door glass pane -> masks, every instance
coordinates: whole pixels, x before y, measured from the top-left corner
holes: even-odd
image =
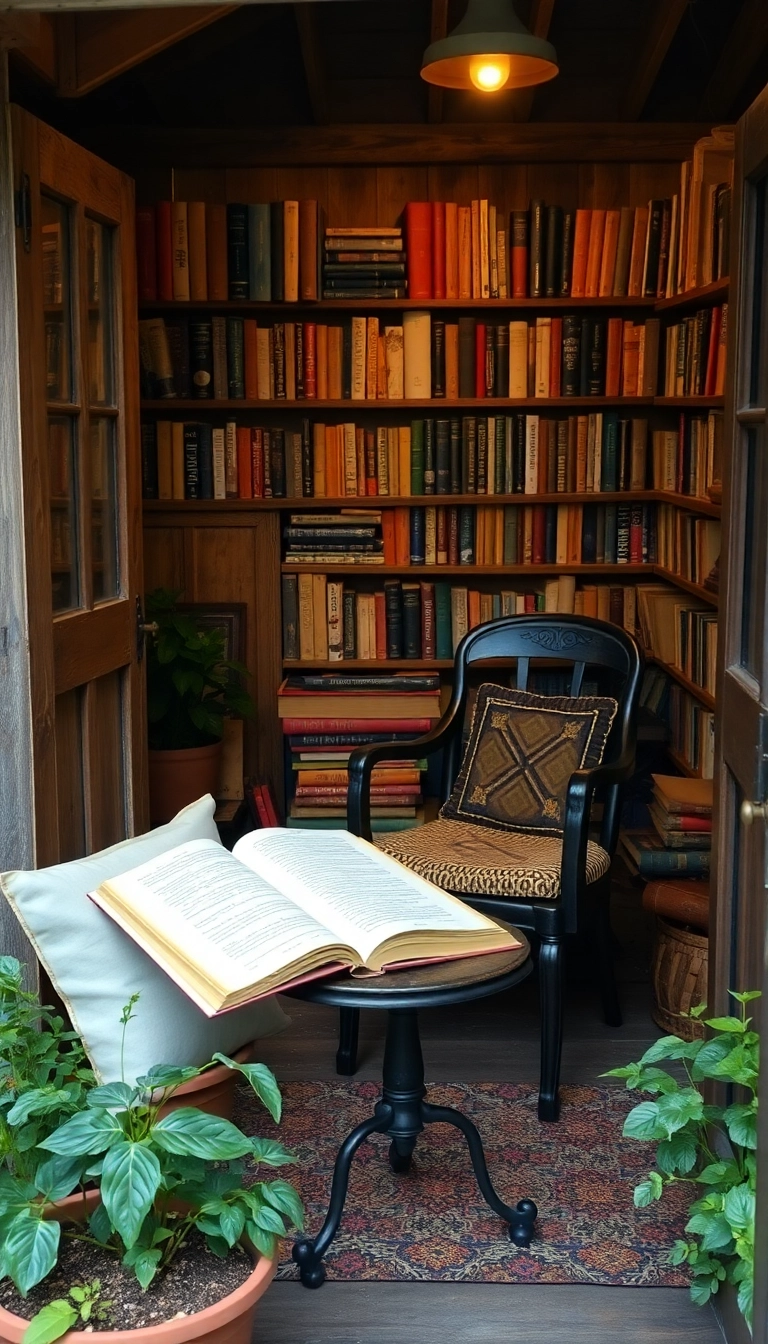
[[[46,381],[48,401],[68,401],[72,400],[71,310],[70,291],[71,277],[69,261],[70,256],[69,209],[55,198],[41,195],[41,220],[44,312],[46,345]]]
[[[51,562],[53,610],[59,612],[78,607],[80,603],[78,575],[77,516],[77,482],[75,444],[76,420],[70,416],[50,416],[48,422],[51,529]]]
[[[119,596],[116,484],[115,419],[104,416],[92,416],[90,424],[90,450],[92,541],[93,589],[94,602]]]
[[[87,216],[85,220],[86,240],[88,326],[89,335],[87,356],[89,401],[91,405],[114,405],[114,304],[112,264],[115,230]]]

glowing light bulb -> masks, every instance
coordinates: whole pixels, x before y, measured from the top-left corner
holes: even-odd
[[[511,64],[509,55],[500,53],[479,55],[471,58],[469,66],[469,72],[472,83],[480,92],[492,92],[497,91],[504,87],[509,77]]]

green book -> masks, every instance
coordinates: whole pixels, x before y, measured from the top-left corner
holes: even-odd
[[[519,507],[514,505],[504,506],[504,546],[503,559],[505,565],[514,565],[518,563],[518,519]]]
[[[425,424],[424,419],[411,421],[411,496],[422,496],[425,492]]]
[[[449,583],[445,581],[437,581],[435,586],[436,659],[451,659],[453,655],[451,613],[451,588]]]
[[[600,490],[606,492],[619,490],[618,473],[618,440],[619,430],[617,413],[611,412],[606,412],[603,417],[603,424],[601,454],[601,471]]]
[[[328,830],[346,830],[347,826],[344,818],[299,818],[287,817],[286,822],[286,828]],[[423,817],[416,817],[403,818],[371,818],[371,829],[372,833],[400,831],[414,828],[423,824]]]

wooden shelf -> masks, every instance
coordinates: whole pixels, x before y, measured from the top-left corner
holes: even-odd
[[[658,502],[668,504],[686,511],[720,519],[721,515],[721,504],[715,503],[709,499],[675,492],[660,491],[653,491],[653,496]]]
[[[398,507],[412,507],[476,505],[482,507],[514,505],[523,506],[538,504],[595,504],[653,502],[660,498],[662,492],[646,490],[617,492],[572,492],[525,494],[459,494],[404,496],[277,497],[248,499],[202,500],[144,499],[144,508],[153,512],[169,510],[183,512],[207,511],[236,512],[255,510],[324,512],[330,509],[370,509],[374,511]],[[664,494],[666,503],[678,498]]]
[[[694,409],[715,409],[724,407],[724,396],[688,396],[676,397],[658,396],[654,398],[654,405],[659,408]]]
[[[655,308],[657,302],[654,297],[603,296],[586,298],[561,297],[486,299],[448,299],[368,298],[303,300],[296,302],[237,300],[175,301],[164,300],[142,301],[139,305],[140,311],[153,312],[173,311],[194,312],[219,311],[253,313],[260,312],[286,314],[301,312],[313,312],[396,310],[448,311],[453,310],[512,310],[535,309],[560,310],[601,308],[622,309]]]
[[[332,562],[320,564],[283,563],[280,571],[285,574],[300,573],[336,574],[361,578],[396,576],[419,578],[462,577],[487,577],[499,579],[524,575],[534,579],[539,576],[566,574],[617,577],[628,575],[654,577],[655,566],[651,564],[566,564],[546,563],[493,566],[489,565],[413,565],[405,566],[336,564]]]
[[[489,415],[500,409],[542,410],[556,408],[592,409],[597,410],[609,407],[649,407],[654,405],[654,397],[605,397],[592,396],[561,398],[464,398],[452,400],[437,398],[405,400],[357,400],[347,399],[307,400],[254,400],[245,398],[229,400],[172,398],[157,400],[144,400],[141,404],[142,411],[164,412],[239,411],[300,411],[318,414],[326,410],[367,411],[409,411],[430,410],[433,416],[442,409],[449,410],[474,409],[487,407]],[[685,399],[686,405],[692,399]]]
[[[661,668],[690,694],[711,711],[715,709],[715,697],[703,688],[694,683],[679,669],[675,665],[664,662],[654,655],[648,655],[648,660]]]
[[[681,294],[668,298],[657,300],[655,306],[656,311],[661,312],[683,311],[700,306],[709,302],[716,303],[720,300],[727,299],[729,291],[729,279],[725,277],[706,285],[689,290]]]
[[[701,778],[701,772],[693,768],[672,746],[667,746],[666,750],[670,759],[677,768],[686,776],[692,778]]]
[[[336,661],[324,660],[297,660],[283,659],[283,667],[286,672],[307,670],[344,672],[351,671],[364,671],[373,672],[382,669],[396,671],[426,671],[451,670],[454,666],[454,659],[345,659]]]
[[[719,604],[719,595],[659,565],[655,565],[655,571],[657,576],[667,581],[711,606],[718,608]]]

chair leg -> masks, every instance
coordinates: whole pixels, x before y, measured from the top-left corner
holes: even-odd
[[[553,1122],[559,1118],[559,1098],[558,1094],[562,1045],[563,973],[563,942],[559,939],[542,937],[539,950],[538,966],[541,1020],[541,1066],[538,1114],[540,1120]]]
[[[339,1043],[336,1058],[336,1070],[339,1075],[348,1076],[354,1075],[357,1068],[357,1059],[359,1020],[360,1014],[359,1009],[349,1008],[341,1008],[339,1014]]]
[[[604,1019],[607,1025],[618,1028],[622,1025],[622,1015],[615,975],[614,964],[615,940],[610,921],[610,890],[598,898],[596,925],[595,931],[596,935],[597,969]]]

